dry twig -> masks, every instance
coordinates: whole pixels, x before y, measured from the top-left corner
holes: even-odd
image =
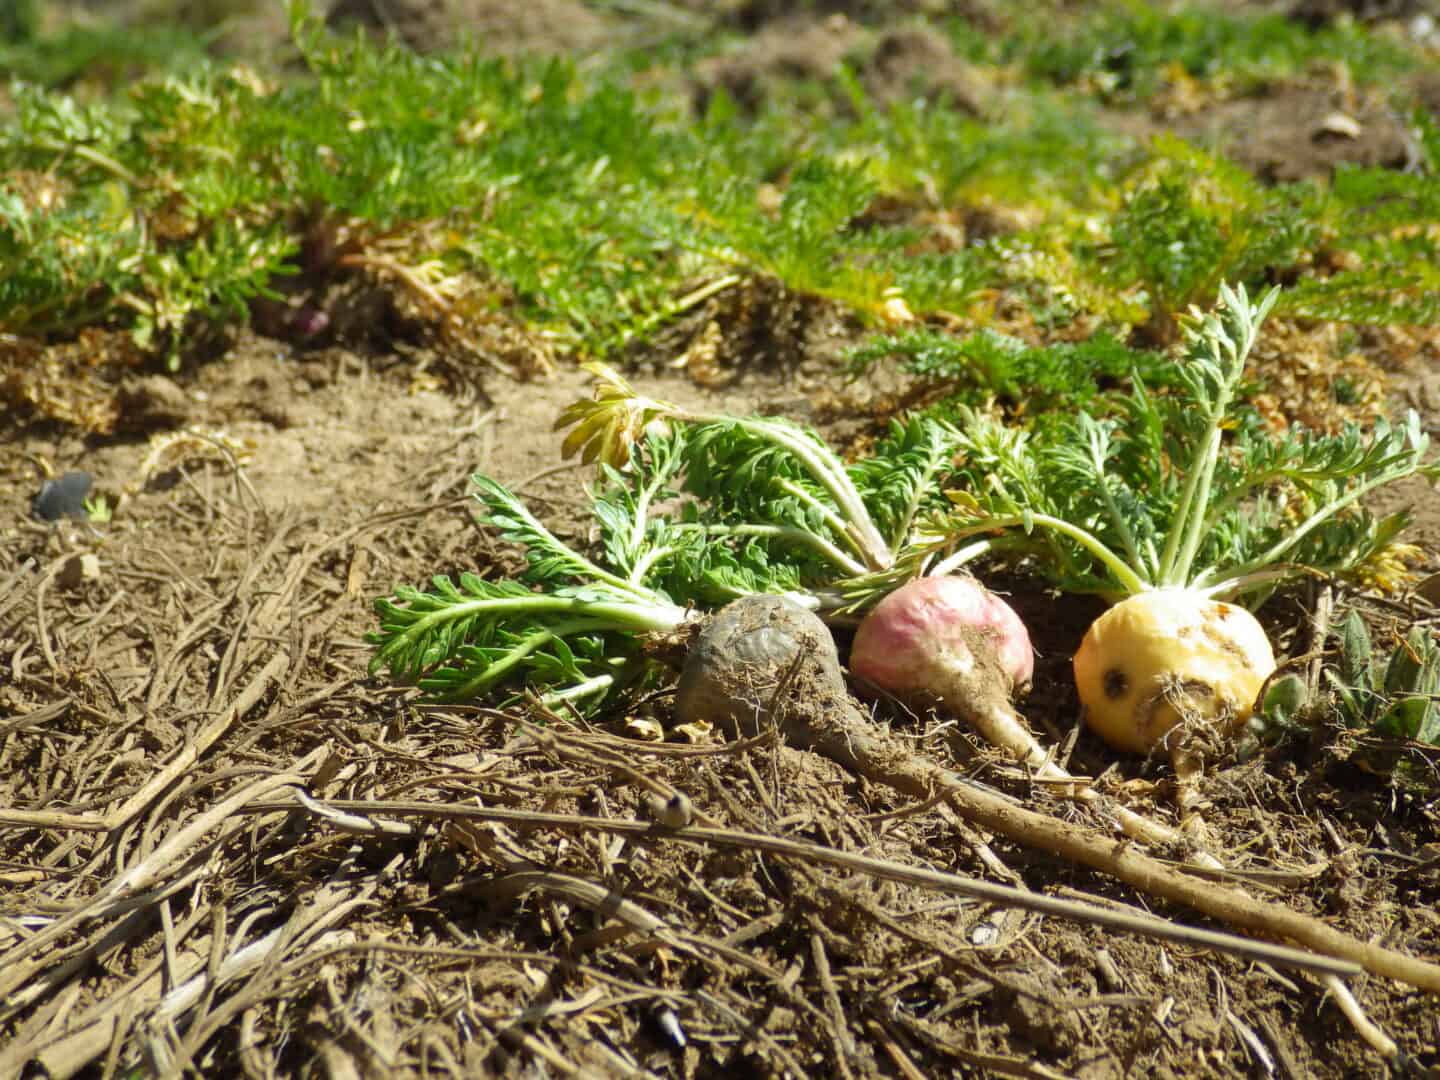
[[[422,803],[331,800],[326,803],[331,809],[349,813],[500,822],[515,826],[579,831],[594,830],[657,840],[670,840],[744,848],[826,864],[885,879],[1015,907],[1304,970],[1341,975],[1357,974],[1362,965],[1350,956],[1300,950],[1178,924],[1154,916],[1129,913],[1028,892],[975,879],[850,853],[778,836],[711,828],[659,829],[642,822],[496,808],[445,806]],[[1346,952],[1367,957],[1384,950],[1357,942],[1318,923],[1325,932],[1320,939],[1339,938]],[[268,803],[247,805],[243,813],[263,813],[303,809],[302,803]],[[1428,975],[1440,989],[1440,968],[1431,974],[1432,965],[1404,957],[1420,969],[1421,986]],[[1285,910],[1289,923],[1307,930],[1318,921]],[[1247,904],[1268,909],[1276,907],[1245,898]],[[1408,971],[1408,966],[1399,963],[1397,970]]]

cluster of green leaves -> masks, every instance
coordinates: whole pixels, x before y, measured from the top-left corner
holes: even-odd
[[[681,103],[631,89],[644,60],[627,54],[596,64],[481,57],[474,49],[424,58],[400,47],[329,35],[297,6],[293,28],[300,73],[223,67],[176,43],[172,59],[114,99],[73,98],[33,84],[12,83],[9,121],[0,133],[0,253],[8,256],[0,273],[0,321],[10,333],[36,337],[99,321],[126,328],[171,359],[199,322],[243,318],[248,304],[299,272],[326,273],[315,236],[337,238],[340,252],[433,269],[451,290],[469,292],[466,310],[504,302],[560,345],[594,356],[645,336],[733,274],[771,276],[791,291],[825,297],[871,321],[977,310],[1001,294],[1025,299],[1038,325],[1091,314],[1118,339],[1145,321],[1166,341],[1178,314],[1229,279],[1257,288],[1273,280],[1295,281],[1282,303],[1294,314],[1359,321],[1431,322],[1440,317],[1440,261],[1426,224],[1437,211],[1433,123],[1418,119],[1424,161],[1415,173],[1349,169],[1328,185],[1263,186],[1221,157],[1165,138],[1144,149],[1103,127],[1075,93],[1040,84],[1005,91],[1003,124],[918,98],[879,108],[849,79],[848,104],[820,123],[797,123],[800,102],[777,94],[757,114],[743,113],[720,91],[697,119]],[[1071,52],[1086,56],[1111,38],[1136,41],[1144,58],[1172,57],[1192,32],[1222,37],[1272,75],[1346,41],[1344,55],[1373,75],[1391,62],[1373,34],[1353,27],[1315,33],[1278,19],[1217,16],[1205,24],[1127,4],[1090,17]],[[1120,363],[1106,345],[1012,353],[1005,342],[977,336],[953,345],[927,330],[896,336],[897,356],[943,358],[960,392],[1053,393],[1054,401],[1081,400],[1090,392],[1076,365]],[[1009,32],[967,52],[980,64],[1025,63],[1048,81],[1071,82],[1082,69],[1033,35],[1038,21],[1016,17]],[[11,66],[42,84],[68,76],[44,66],[61,39],[31,32],[2,47],[27,55]],[[648,55],[693,58],[716,45],[684,40]],[[1316,250],[1353,269],[1316,272]],[[932,235],[938,219],[959,223],[960,239]],[[26,182],[39,176],[50,186],[43,199]]]
[[[849,350],[846,357],[853,374],[861,375],[882,359],[896,359],[904,370],[946,389],[948,398],[934,408],[942,413],[957,404],[978,405],[991,398],[1039,417],[1070,408],[1108,408],[1104,397],[1136,373],[1153,387],[1174,384],[1173,364],[1160,352],[1132,349],[1105,332],[1083,341],[1035,345],[988,328],[960,338],[924,326],[876,336]]]
[[[961,255],[911,255],[914,230],[856,224],[877,191],[862,169],[819,156],[800,160],[772,217],[758,198],[764,178],[797,158],[774,128],[748,125],[721,97],[698,125],[675,106],[641,99],[605,70],[584,71],[565,61],[485,59],[473,52],[435,59],[361,38],[338,40],[297,16],[294,32],[308,72],[270,84],[250,70],[197,64],[191,72],[141,81],[119,100],[87,104],[28,84],[14,85],[15,119],[0,140],[0,170],[43,174],[57,186],[54,201],[28,203],[13,186],[7,193],[5,227],[10,245],[28,245],[31,267],[0,282],[0,317],[13,332],[37,335],[101,316],[136,327],[148,341],[160,331],[172,347],[194,318],[232,317],[246,298],[266,292],[277,275],[295,271],[303,228],[343,229],[352,252],[385,241],[385,253],[506,284],[525,315],[564,342],[597,354],[646,331],[669,315],[688,282],[733,270],[777,277],[789,287],[876,313],[897,288],[917,311],[963,305],[982,277]],[[113,227],[92,228],[102,210]]]
[[[1107,240],[1089,253],[1101,275],[1118,289],[1140,287],[1146,291],[1151,321],[1167,340],[1177,314],[1213,295],[1223,280],[1254,286],[1291,271],[1313,250],[1319,229],[1312,205],[1307,205],[1305,188],[1265,189],[1248,173],[1217,155],[1206,153],[1171,135],[1156,137],[1147,156],[1121,184],[1122,200],[1109,225]]]
[[[516,677],[566,693],[598,694],[628,683],[647,666],[637,635],[678,630],[692,615],[743,595],[781,592],[832,619],[847,619],[916,574],[944,573],[979,555],[1020,557],[1070,591],[1136,592],[1151,588],[1192,587],[1218,594],[1259,590],[1297,572],[1350,570],[1385,552],[1406,520],[1403,514],[1376,521],[1359,505],[1379,485],[1422,471],[1440,476],[1440,466],[1423,464],[1428,443],[1413,415],[1405,424],[1324,436],[1298,430],[1277,439],[1237,399],[1245,361],[1275,294],[1253,305],[1243,290],[1222,289],[1220,310],[1186,326],[1188,347],[1169,394],[1156,393],[1136,377],[1122,415],[1102,419],[1074,410],[1052,428],[1026,428],[963,409],[961,428],[924,414],[896,423],[868,457],[846,465],[813,431],[787,420],[700,412],[642,395],[604,364],[592,364],[597,393],[564,411],[565,451],[600,465],[591,500],[598,531],[594,557],[558,540],[508,491],[485,476],[476,479],[487,522],[526,553],[522,582],[436,579],[430,591],[404,587],[380,602],[375,662],[443,697],[468,697],[489,692]]]
[[[11,88],[17,116],[0,134],[0,160],[11,181],[0,188],[0,252],[26,254],[6,261],[0,280],[0,319],[12,333],[38,334],[87,322],[124,320],[142,342],[174,346],[191,316],[244,318],[247,300],[266,291],[271,278],[287,272],[295,243],[252,197],[258,185],[244,182],[248,171],[235,165],[246,149],[235,141],[226,114],[236,97],[255,97],[244,83],[226,75],[144,84],[123,112],[102,104],[85,104],[20,83]]]
[[[647,583],[642,553],[666,546],[677,556],[664,523],[655,523],[637,500],[599,493],[595,499],[596,517],[602,529],[602,550],[613,559],[608,565],[592,560],[554,536],[511,491],[484,475],[474,477],[483,521],[524,551],[527,566],[519,580],[489,580],[465,572],[457,582],[442,574],[434,577],[428,590],[403,585],[375,604],[381,627],[369,637],[376,649],[370,669],[388,668],[395,676],[415,680],[428,695],[447,700],[478,698],[501,686],[557,687],[562,694],[601,697],[643,673],[637,662],[636,634],[677,630],[687,613]],[[662,465],[641,485],[653,497],[669,478]],[[654,460],[667,460],[667,454],[658,448]]]
[[[39,325],[60,328],[96,321],[105,315],[115,295],[128,291],[136,282],[142,242],[138,231],[115,206],[124,199],[114,188],[93,188],[69,203],[64,214],[47,213],[43,206],[29,206],[20,195],[0,187],[0,261],[6,268],[0,275],[0,312],[6,325],[23,328]]]
[[[38,31],[40,10],[36,0],[14,0],[0,15],[0,47],[14,43],[24,43],[33,40]]]
[[[5,14],[0,13],[0,69],[12,78],[50,88],[64,87],[82,78],[90,82],[102,78],[108,85],[161,72],[179,72],[205,61],[207,39],[181,27],[152,23],[143,27],[71,25],[45,36],[39,33],[38,20],[28,23],[23,21],[27,0],[20,0],[18,11],[8,17],[19,22],[14,31],[6,33]]]
[[[436,577],[428,590],[405,586],[375,604],[381,627],[369,638],[376,648],[372,669],[387,668],[436,697],[455,699],[512,691],[520,684],[597,702],[653,672],[643,647],[642,636],[677,631],[697,612],[710,610],[740,596],[780,593],[836,618],[871,603],[897,582],[916,572],[930,545],[912,530],[919,515],[937,513],[945,501],[939,490],[955,456],[956,432],[939,421],[920,417],[896,426],[871,457],[847,466],[811,430],[782,420],[689,414],[659,402],[633,402],[611,393],[570,414],[590,443],[606,447],[590,502],[598,535],[590,555],[556,538],[510,492],[486,476],[474,477],[485,523],[523,551],[527,567],[519,581]],[[665,423],[633,430],[637,415],[664,413]]]
[[[1277,280],[1294,281],[1279,304],[1282,312],[1308,317],[1367,324],[1430,324],[1440,318],[1440,277],[1436,269],[1437,242],[1427,229],[1440,209],[1440,183],[1434,175],[1360,167],[1340,169],[1328,186],[1310,182],[1265,186],[1229,160],[1167,135],[1155,138],[1144,157],[1117,183],[1118,203],[1106,220],[1098,241],[1077,236],[1075,281],[1103,283],[1112,293],[1129,293],[1140,305],[1157,341],[1171,340],[1179,314],[1207,300],[1224,280],[1257,289]],[[1321,256],[1354,269],[1316,271]]]
[[[1440,161],[1427,149],[1415,172],[1370,168],[1339,169],[1320,203],[1316,222],[1328,250],[1342,254],[1354,265],[1323,276],[1308,275],[1298,279],[1287,300],[1286,310],[1305,317],[1374,324],[1433,324],[1440,319],[1440,239],[1434,235],[1432,225],[1440,216]]]
[[[843,159],[863,162],[866,172],[887,195],[908,195],[941,206],[989,205],[1039,210],[1060,221],[1103,207],[1105,190],[1133,151],[1132,140],[1107,128],[1084,103],[1052,92],[1016,92],[1004,101],[1004,123],[920,100],[902,100],[886,108],[868,108],[852,121],[831,126],[825,147]]]
[[[1431,745],[1440,745],[1440,641],[1433,630],[1418,624],[1384,656],[1377,656],[1363,619],[1353,610],[1341,625],[1339,662],[1324,673],[1339,704],[1340,715],[1347,725],[1366,729],[1385,738],[1413,740]]]
[[[1416,624],[1385,653],[1377,651],[1370,632],[1358,611],[1351,610],[1339,627],[1337,652],[1328,658],[1320,670],[1323,686],[1316,685],[1314,695],[1302,676],[1292,673],[1279,677],[1268,687],[1261,709],[1261,727],[1268,732],[1282,734],[1294,729],[1309,730],[1309,720],[1323,709],[1324,715],[1337,717],[1344,727],[1362,736],[1357,751],[1369,769],[1390,773],[1404,766],[1403,743],[1440,746],[1440,638],[1434,628]],[[1420,778],[1433,787],[1433,775],[1427,770]]]
[[[1021,21],[1016,33],[990,45],[987,52],[1001,61],[1019,63],[1031,77],[1067,85],[1084,81],[1114,99],[1143,99],[1157,91],[1171,69],[1179,69],[1194,80],[1227,81],[1240,91],[1302,73],[1313,65],[1343,62],[1366,80],[1379,81],[1418,64],[1414,54],[1353,22],[1339,21],[1315,28],[1281,14],[1217,9],[1214,5],[1168,6],[1129,2],[1093,4],[1069,20],[1063,32],[1057,32],[1053,18]],[[974,51],[973,35],[960,33]]]
[[[1221,155],[1164,135],[1141,148],[1097,124],[1080,96],[1033,91],[1007,95],[1003,128],[916,102],[873,113],[836,138],[861,140],[884,192],[960,206],[1006,207],[1032,222],[966,250],[990,256],[990,277],[1012,291],[1038,288],[1064,314],[1093,313],[1120,329],[1147,322],[1156,341],[1171,341],[1179,314],[1213,296],[1222,280],[1258,290],[1277,281],[1290,282],[1281,310],[1301,316],[1364,323],[1432,323],[1439,317],[1435,241],[1426,226],[1435,219],[1436,173],[1433,165],[1403,172],[1385,168],[1343,168],[1330,183],[1265,184]],[[1315,30],[1285,17],[1123,3],[1087,7],[1070,33],[1056,34],[1053,18],[1012,17],[1009,33],[976,36],[957,23],[956,47],[980,64],[1023,63],[1032,75],[1067,85],[1089,78],[1085,93],[1108,85],[1106,64],[1151,81],[1173,63],[1197,78],[1229,80],[1224,92],[1242,92],[1259,80],[1282,80],[1313,64],[1343,62],[1359,84],[1383,86],[1404,70],[1417,70],[1421,59],[1397,42],[1350,22]],[[1422,147],[1440,143],[1431,114],[1417,106],[1411,119]],[[1142,97],[1156,87],[1137,83],[1126,93]],[[1350,269],[1321,267],[1321,257]]]
[[[1429,441],[1413,412],[1402,424],[1377,423],[1368,433],[1352,425],[1334,436],[1294,428],[1278,439],[1239,397],[1246,358],[1275,293],[1252,305],[1243,289],[1222,288],[1219,311],[1186,325],[1187,351],[1176,371],[1180,386],[1171,394],[1156,393],[1136,378],[1119,417],[1099,419],[1087,412],[1072,413],[1051,427],[1027,431],[969,409],[962,430],[964,481],[954,510],[932,525],[937,533],[957,537],[1006,530],[1007,544],[1037,559],[1041,569],[1068,590],[1127,594],[1158,587],[1192,587],[1226,595],[1268,589],[1288,576],[1311,571],[1341,572],[1372,562],[1388,550],[1408,518],[1403,512],[1376,520],[1361,504],[1368,492],[1416,472],[1440,476],[1440,467],[1425,463]]]

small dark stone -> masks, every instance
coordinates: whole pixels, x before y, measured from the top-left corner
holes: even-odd
[[[662,1003],[651,1011],[650,1018],[665,1043],[673,1050],[683,1050],[687,1044],[687,1037],[677,1015],[668,1005]]]
[[[38,494],[31,501],[31,513],[41,520],[52,522],[59,520],[63,517],[84,518],[86,514],[84,502],[92,487],[92,475],[82,471],[70,471],[55,479],[46,480]]]

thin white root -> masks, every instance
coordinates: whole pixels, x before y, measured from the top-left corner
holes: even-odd
[[[1178,745],[1171,749],[1171,760],[1176,782],[1175,802],[1181,817],[1180,831],[1196,843],[1203,844],[1208,834],[1202,812],[1203,798],[1200,791],[1204,768],[1203,756]]]
[[[1400,1052],[1398,1045],[1377,1025],[1370,1019],[1345,982],[1337,975],[1323,974],[1320,979],[1342,1012],[1361,1038],[1373,1049],[1388,1061],[1394,1061]]]
[[[1126,837],[1151,846],[1188,850],[1191,862],[1207,869],[1225,869],[1224,864],[1199,846],[1203,841],[1203,821],[1199,836],[1183,827],[1179,830],[1117,804],[1090,785],[1074,777],[1055,762],[1012,710],[1001,708],[988,710],[970,710],[964,715],[979,734],[992,744],[1015,755],[1020,762],[1033,769],[1037,778],[1046,781],[1073,781],[1070,785],[1054,784],[1055,791],[1112,819]]]

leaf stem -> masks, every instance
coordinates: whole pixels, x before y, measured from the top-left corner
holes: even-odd
[[[456,686],[447,685],[444,697],[450,700],[468,699],[479,696],[502,679],[528,656],[551,641],[576,631],[585,629],[587,624],[578,620],[538,630],[528,635],[520,641],[507,649],[504,655],[486,666],[472,678]]]
[[[43,149],[61,153],[71,153],[99,167],[136,188],[144,186],[139,177],[113,158],[86,144],[75,142],[67,142],[47,137],[40,137],[35,140],[35,145]]]
[[[1074,540],[1102,562],[1115,577],[1128,595],[1148,591],[1153,587],[1140,574],[1090,532],[1062,519],[1039,513],[1022,514],[989,517],[973,525],[954,531],[949,535],[958,538],[994,530],[1022,526],[1029,532],[1032,525],[1038,525]]]
[[[1108,515],[1117,532],[1133,569],[1141,576],[1148,580],[1150,574],[1139,550],[1134,531],[1126,517],[1122,514],[1111,489],[1105,469],[1108,440],[1106,431],[1086,414],[1081,414],[1081,424],[1087,431],[1089,454],[1100,493]]]
[[[820,516],[831,529],[846,540],[855,552],[864,558],[865,552],[861,538],[856,534],[856,530],[833,509],[827,506],[806,490],[787,478],[780,478],[775,481],[777,487],[803,503]]]
[[[642,602],[540,594],[522,596],[484,598],[447,604],[442,608],[422,615],[393,634],[377,652],[376,661],[388,665],[395,654],[403,652],[414,641],[423,640],[443,627],[470,619],[480,618],[490,621],[508,618],[554,614],[582,616],[585,624],[582,628],[594,631],[623,630],[638,632],[665,632],[673,630],[687,619],[691,613],[679,606],[658,601]],[[406,665],[407,673],[419,665]]]
[[[545,695],[539,699],[543,705],[550,708],[562,703],[605,691],[615,683],[614,675],[598,675],[575,685]]]
[[[932,482],[947,461],[947,456],[938,454],[931,457],[923,472],[915,481],[904,512],[896,521],[894,531],[889,541],[893,548],[903,548],[911,530],[916,515],[926,496],[930,492]]]
[[[1352,505],[1371,491],[1398,478],[1408,475],[1411,470],[1407,469],[1398,473],[1384,472],[1360,484],[1344,495],[1319,508],[1298,527],[1257,557],[1234,569],[1216,584],[1251,575],[1255,572],[1277,562],[1293,549],[1310,533],[1336,514]]]
[[[592,578],[634,598],[641,604],[657,602],[653,592],[599,566],[555,537],[512,492],[487,476],[476,474],[473,480],[488,511],[488,523],[525,544],[527,548],[547,551],[564,559],[571,576]],[[507,518],[511,518],[521,527],[518,536]]]
[[[1239,385],[1247,359],[1257,337],[1258,330],[1278,295],[1277,287],[1252,306],[1243,286],[1233,289],[1223,284],[1220,289],[1221,313],[1208,315],[1199,328],[1192,331],[1190,363],[1197,368],[1192,386],[1197,389],[1207,377],[1214,377],[1213,396],[1207,401],[1206,432],[1191,463],[1163,555],[1156,583],[1163,586],[1186,586],[1196,556],[1207,532],[1213,480],[1222,444],[1225,417]]]
[[[936,564],[926,572],[926,576],[938,577],[950,574],[956,569],[974,559],[990,551],[996,546],[994,541],[988,539],[974,542],[959,549]]]
[[[1286,564],[1246,573],[1235,573],[1224,577],[1211,584],[1204,584],[1211,570],[1197,578],[1190,588],[1208,598],[1231,597],[1261,587],[1277,583],[1305,574],[1319,575],[1320,571],[1298,564]]]
[[[643,486],[637,495],[628,543],[630,552],[640,551],[648,526],[649,511],[655,495],[671,478],[670,472],[662,468]],[[663,548],[649,553],[637,562],[627,579],[638,586],[643,580],[644,572],[661,556],[670,552],[674,548]]]
[[[1181,586],[1185,585],[1201,540],[1217,460],[1222,441],[1220,424],[1225,406],[1218,406],[1212,416],[1213,426],[1191,466],[1162,562],[1158,583],[1162,586]]]
[[[677,410],[671,416],[692,423],[738,425],[786,449],[798,459],[815,480],[823,486],[835,500],[848,527],[842,530],[856,541],[858,552],[871,570],[883,570],[893,564],[894,558],[889,546],[875,525],[863,500],[844,466],[828,449],[819,447],[802,434],[777,424],[755,419],[740,420],[731,416]]]
[[[629,575],[629,579],[634,585],[643,587],[643,579],[658,562],[672,554],[677,550],[675,546],[671,545],[648,550],[641,558],[637,560]]]

